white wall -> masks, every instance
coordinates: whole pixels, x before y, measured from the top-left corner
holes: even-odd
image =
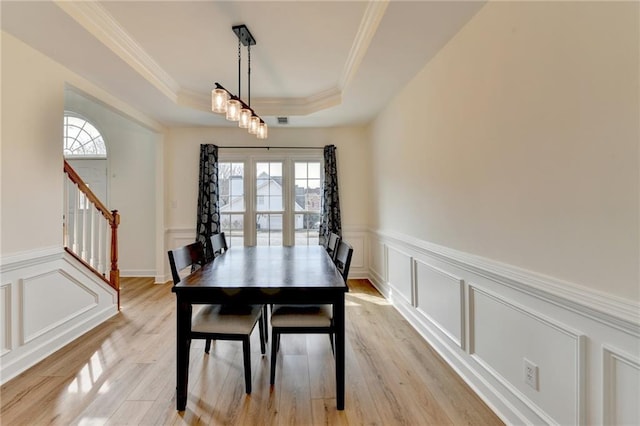
[[[157,213],[155,208],[157,191],[156,186],[156,150],[162,150],[162,135],[144,127],[104,105],[69,88],[65,93],[65,109],[78,113],[94,124],[101,133],[106,143],[108,156],[108,199],[104,200],[109,209],[117,209],[122,217],[118,232],[119,244],[119,267],[122,276],[156,276],[155,254]]]
[[[268,140],[262,144],[246,132],[234,127],[226,128],[171,128],[166,139],[164,156],[165,160],[166,236],[166,247],[170,248],[192,241],[195,237],[199,150],[201,144],[214,143],[220,146],[305,146],[320,147],[330,144],[336,145],[339,177],[341,210],[344,236],[354,245],[354,255],[351,268],[352,276],[366,276],[365,260],[367,255],[365,240],[369,214],[369,192],[366,131],[361,127],[328,129],[270,128]]]
[[[638,424],[640,391],[640,196],[639,163],[640,119],[639,78],[640,9],[638,3],[584,2],[489,2],[402,91],[370,127],[372,204],[369,266],[374,283],[438,351],[507,423]],[[535,390],[524,383],[524,358],[539,366],[539,386]]]

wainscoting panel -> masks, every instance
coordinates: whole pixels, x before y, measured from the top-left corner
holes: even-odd
[[[470,284],[469,297],[473,333],[470,337],[470,352],[480,365],[517,396],[536,411],[539,416],[549,423],[572,424],[582,424],[581,414],[582,410],[581,391],[583,357],[582,336],[563,325],[555,323],[534,312],[525,309],[513,302],[484,291]],[[537,366],[537,387],[533,388],[525,383],[525,359]]]
[[[416,295],[417,309],[424,317],[438,328],[456,345],[464,349],[465,323],[464,282],[461,278],[420,260],[415,260]]]
[[[11,336],[12,313],[11,294],[11,283],[7,283],[0,286],[0,306],[1,308],[0,315],[2,315],[2,324],[0,324],[0,357],[10,351],[12,347]]]
[[[369,276],[368,253],[369,248],[367,242],[368,234],[368,230],[357,227],[345,227],[343,230],[343,239],[352,246],[354,250],[350,267],[349,278],[366,278]]]
[[[637,354],[633,356],[611,347],[605,346],[603,350],[603,425],[640,425],[640,401],[636,398],[640,393],[640,359]]]
[[[576,283],[570,283],[400,234],[372,230],[369,236],[369,278],[374,285],[459,375],[507,424],[640,424],[640,303],[593,291]],[[534,390],[525,381],[525,358],[537,368],[538,382]]]
[[[413,262],[411,256],[404,252],[393,248],[387,248],[388,268],[388,284],[392,290],[391,298],[400,297],[409,305],[414,305],[413,276],[412,266]]]
[[[86,332],[118,313],[117,306],[117,293],[111,287],[88,270],[59,246],[49,249],[2,258],[0,270],[4,284],[0,287],[1,325],[0,345],[2,345],[0,360],[0,381],[4,383]]]
[[[376,277],[376,281],[385,282],[385,284],[387,280],[386,267],[386,248],[382,241],[374,236],[370,238],[370,258],[369,262],[370,268],[370,273]]]
[[[98,302],[98,295],[84,284],[67,273],[59,269],[34,276],[28,276],[19,280],[20,285],[21,307],[20,311],[21,315],[19,320],[22,325],[21,330],[21,344],[25,344],[67,322],[96,306]]]

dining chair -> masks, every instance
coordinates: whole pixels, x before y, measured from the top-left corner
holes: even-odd
[[[265,331],[262,305],[226,305],[212,304],[203,306],[197,313],[192,316],[189,339],[206,339],[205,352],[209,353],[211,340],[233,340],[242,341],[243,347],[243,356],[245,376],[245,387],[247,395],[251,393],[251,361],[250,338],[257,322],[259,323],[261,354],[266,354],[264,335]],[[203,265],[204,249],[201,241],[169,251],[168,254],[174,285],[178,284],[181,280],[180,272],[190,267],[197,269]]]
[[[275,381],[276,360],[279,347],[281,334],[328,334],[330,339],[332,351],[334,351],[334,337],[335,329],[333,319],[333,308],[332,304],[312,305],[277,305],[273,305],[270,319],[272,332],[270,384],[273,385]],[[353,251],[353,247],[344,241],[340,241],[336,253],[335,265],[347,284],[348,275]]]
[[[352,246],[345,241],[341,240],[338,245],[335,258],[334,263],[336,267],[341,274],[346,284],[350,267],[353,251]]]
[[[341,239],[341,237],[337,234],[331,232],[327,241],[327,246],[325,247],[331,258],[335,261],[336,253],[338,245]]]
[[[224,231],[220,233],[217,233],[212,235],[210,239],[213,253],[214,257],[216,257],[220,255],[228,249],[228,248]]]
[[[228,250],[228,246],[226,241],[225,232],[221,232],[212,235],[210,239],[213,252],[214,258],[219,256]],[[267,343],[268,341],[268,325],[266,321],[268,315],[267,306],[266,304],[260,306],[262,307],[264,321],[261,323],[263,328],[264,338]],[[210,346],[210,340],[207,340],[206,347]]]

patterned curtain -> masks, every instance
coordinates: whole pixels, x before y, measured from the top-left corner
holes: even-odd
[[[197,232],[196,241],[201,241],[205,249],[205,262],[213,260],[213,251],[211,245],[210,237],[214,234],[220,232],[219,190],[218,185],[218,146],[210,144],[201,144],[200,149],[199,174],[199,187],[197,211]]]
[[[323,205],[321,223],[319,229],[319,236],[320,244],[326,246],[330,233],[335,233],[340,236],[342,236],[340,207],[339,198],[338,181],[336,155],[336,147],[333,145],[324,146],[324,165],[325,169],[323,195]]]

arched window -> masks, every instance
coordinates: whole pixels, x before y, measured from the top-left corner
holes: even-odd
[[[81,117],[65,112],[64,121],[64,149],[63,154],[65,158],[77,158],[81,157],[102,158],[107,158],[106,146],[101,134],[90,122]]]

